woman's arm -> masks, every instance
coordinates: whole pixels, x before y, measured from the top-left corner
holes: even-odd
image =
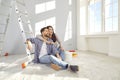
[[[61,50],[65,50],[64,49],[62,45],[60,40],[56,34],[55,34],[57,42],[59,43]]]
[[[51,42],[44,39],[41,35],[37,35],[36,37],[45,42],[48,44],[51,44]]]

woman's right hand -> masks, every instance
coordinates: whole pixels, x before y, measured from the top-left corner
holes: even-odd
[[[54,42],[50,42],[52,44],[56,44]]]
[[[50,41],[46,41],[47,44],[52,44],[54,43]]]

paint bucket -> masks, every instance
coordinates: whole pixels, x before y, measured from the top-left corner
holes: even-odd
[[[66,51],[65,54],[66,58],[65,59],[66,62],[71,62],[72,60],[72,53],[68,51]]]

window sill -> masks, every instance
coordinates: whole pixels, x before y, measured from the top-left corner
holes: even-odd
[[[96,37],[103,38],[107,38],[111,36],[116,36],[120,35],[120,33],[118,32],[109,32],[105,33],[98,33],[85,35],[79,35],[87,38]]]

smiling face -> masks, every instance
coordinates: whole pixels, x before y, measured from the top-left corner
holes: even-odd
[[[42,34],[43,36],[48,37],[49,37],[49,33],[48,29],[44,29],[43,33]]]
[[[53,28],[51,27],[49,27],[48,30],[50,34],[53,34]]]
[[[42,36],[47,37],[49,37],[49,33],[47,27],[45,27],[40,30],[40,31],[42,35]]]

